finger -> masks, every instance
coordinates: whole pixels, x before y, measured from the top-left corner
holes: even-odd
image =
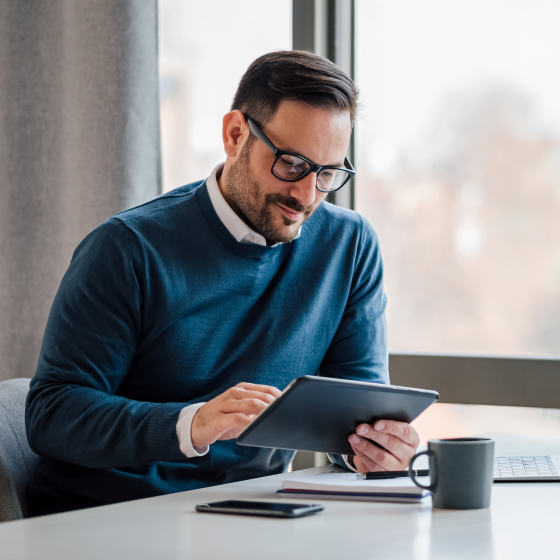
[[[281,391],[277,388],[273,386],[266,385],[260,384],[255,384],[243,382],[236,385],[235,387],[239,387],[244,388],[248,390],[256,391],[273,395],[275,397],[281,396]]]
[[[257,391],[249,391],[244,389],[238,388],[231,388],[226,394],[226,400],[233,399],[237,400],[254,399],[258,399],[269,404],[276,400],[276,397],[275,397],[269,393],[265,393]]]
[[[378,420],[373,426],[376,431],[393,435],[416,449],[421,441],[416,430],[408,423],[389,420]]]
[[[407,462],[415,453],[416,449],[397,437],[389,434],[376,431],[371,425],[363,424],[358,426],[356,432],[361,436],[370,440],[374,441],[380,445],[402,462]]]
[[[248,399],[236,400],[232,399],[224,402],[220,408],[220,412],[224,414],[240,413],[245,414],[254,415],[258,414],[268,407],[269,404],[257,398],[250,398]]]
[[[354,464],[357,470],[362,473],[371,472],[382,472],[387,470],[385,469],[370,459],[360,451],[353,448],[356,455],[354,457]]]
[[[356,434],[353,434],[348,438],[354,450],[359,451],[373,462],[387,470],[404,470],[403,463],[390,453],[378,447],[366,439],[361,437]]]
[[[253,385],[249,386],[235,386],[228,391],[240,395],[251,393],[257,393],[261,395],[265,395],[269,398],[276,399],[281,393],[275,388],[262,385]]]

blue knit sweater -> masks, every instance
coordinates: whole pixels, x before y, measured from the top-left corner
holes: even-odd
[[[26,422],[29,444],[41,457],[31,485],[30,506],[35,515],[130,500],[284,472],[294,454],[289,451],[238,446],[234,440],[214,442],[207,456],[187,459],[180,450],[175,429],[179,413],[186,405],[209,400],[241,381],[271,385],[282,389],[297,376],[314,375],[380,382],[388,382],[386,332],[384,314],[386,302],[382,284],[382,264],[377,238],[371,226],[358,214],[323,202],[303,227],[299,240],[273,247],[236,243],[213,209],[204,181],[174,190],[150,202],[114,216],[88,235],[76,250],[53,303],[45,333],[38,366],[27,401]]]

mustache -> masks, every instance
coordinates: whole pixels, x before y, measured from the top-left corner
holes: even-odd
[[[307,215],[313,211],[314,205],[310,205],[306,206],[299,203],[295,198],[287,196],[282,195],[278,193],[272,193],[265,196],[266,203],[279,203],[291,210],[298,213],[303,213]]]

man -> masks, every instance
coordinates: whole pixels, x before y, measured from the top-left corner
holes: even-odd
[[[388,383],[387,352],[381,256],[374,230],[359,214],[323,202],[328,192],[344,186],[354,173],[346,155],[356,108],[357,91],[352,81],[330,61],[307,52],[272,52],[254,61],[241,80],[230,112],[223,119],[223,140],[227,158],[206,180],[182,187],[138,207],[116,215],[93,231],[77,248],[54,302],[45,334],[36,376],[32,381],[26,409],[27,432],[31,447],[41,456],[31,488],[31,507],[34,515],[88,507],[219,484],[285,471],[293,455],[290,451],[237,446],[234,438],[260,412],[267,407],[294,378],[307,374]],[[362,425],[349,437],[356,457],[333,457],[335,462],[361,472],[404,469],[418,444],[418,434],[407,424],[381,420],[374,426]]]

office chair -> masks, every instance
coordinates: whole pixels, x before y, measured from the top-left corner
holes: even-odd
[[[30,379],[25,378],[19,378],[0,382],[0,522],[18,519],[28,516],[27,497],[27,488],[34,465],[38,457],[30,448],[26,437],[24,413],[26,396],[29,390]]]

